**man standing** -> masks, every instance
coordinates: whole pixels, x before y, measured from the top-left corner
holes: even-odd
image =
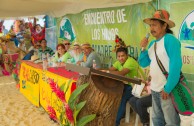
[[[142,49],[139,60],[140,64],[142,67],[146,67],[150,65],[151,85],[152,94],[152,98],[153,116],[152,114],[153,122],[154,126],[180,126],[180,118],[172,103],[171,99],[169,95],[179,81],[182,64],[181,53],[181,45],[178,39],[175,38],[172,34],[173,32],[169,29],[175,26],[174,22],[170,20],[169,19],[170,15],[169,14],[166,10],[157,10],[154,14],[152,18],[143,19],[145,23],[150,25],[150,31],[152,35],[157,39],[152,41],[151,41],[148,47],[148,50],[144,50],[148,44],[148,39],[144,38],[141,42],[140,46],[141,44]],[[156,59],[156,54],[169,74],[167,79],[166,79],[159,66]],[[155,46],[156,48],[156,52],[154,51]]]

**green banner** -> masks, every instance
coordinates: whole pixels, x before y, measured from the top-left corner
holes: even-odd
[[[107,57],[113,56],[115,59],[115,53],[111,53],[115,45],[115,35],[119,35],[126,44],[130,46],[129,49],[129,54],[134,57],[137,58],[139,50],[139,45],[140,41],[146,34],[149,30],[149,26],[143,23],[143,19],[152,15],[155,9],[151,3],[143,3],[145,4],[140,4],[118,7],[107,8],[95,9],[89,9],[77,14],[66,15],[57,19],[58,34],[57,32],[59,42],[64,39],[68,39],[72,41],[70,42],[76,41],[80,43],[88,42],[91,43],[96,52],[100,53]]]
[[[194,90],[194,54],[193,56],[194,52],[194,13],[193,6],[194,2],[190,2],[192,1],[188,2],[184,2],[171,4],[171,10],[172,20],[175,21],[176,25],[176,26],[174,29],[175,35],[177,35],[179,40],[181,41],[182,51],[182,57],[183,65],[182,70],[186,78],[189,83],[189,87],[193,92]],[[180,15],[180,11],[181,9],[181,13]]]

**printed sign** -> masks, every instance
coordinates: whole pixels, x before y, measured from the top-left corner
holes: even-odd
[[[21,64],[20,73],[20,91],[30,102],[36,106],[40,107],[39,106],[39,87],[41,75],[41,70],[39,69],[37,69],[26,64],[27,63],[23,63]]]

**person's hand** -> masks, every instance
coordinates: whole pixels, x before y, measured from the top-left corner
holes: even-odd
[[[140,47],[144,47],[145,48],[148,44],[148,39],[145,37],[141,40]]]
[[[108,70],[101,70],[99,71],[105,72]]]
[[[167,94],[164,90],[162,90],[161,95],[163,100],[167,100],[169,96],[168,92]]]
[[[59,67],[61,66],[61,62],[57,62],[56,64],[58,68]]]
[[[145,80],[140,78],[142,84],[143,82],[146,86],[146,81]],[[139,78],[135,77],[133,77],[137,79]]]
[[[150,86],[150,82],[149,81],[145,81],[145,85],[148,86]]]
[[[147,90],[147,86],[144,86],[143,91],[149,92]]]
[[[63,62],[60,62],[60,66],[63,67],[61,66],[65,66],[67,65]]]

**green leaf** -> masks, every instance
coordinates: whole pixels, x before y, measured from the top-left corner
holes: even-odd
[[[90,114],[92,115],[88,115],[83,117],[79,120],[78,121],[76,126],[84,126],[89,122],[93,120],[96,116],[96,114]]]
[[[65,85],[66,84],[62,84],[60,87],[60,90],[63,91],[64,91]]]
[[[63,91],[66,93],[69,88],[72,81],[72,79],[70,79],[66,85],[66,87]]]
[[[63,124],[64,112],[61,112],[60,115],[60,124]]]
[[[75,101],[78,96],[89,84],[84,84],[80,86],[75,89],[71,95],[69,99],[68,104],[69,104],[71,109],[75,108],[74,107]]]
[[[74,111],[75,107],[74,103],[75,105],[75,100],[70,103],[68,103],[71,109]]]
[[[73,117],[74,115],[74,120],[76,120],[77,116],[82,108],[85,106],[86,102],[87,101],[82,101],[84,102],[80,102],[80,103],[76,105],[76,109],[74,111]]]

